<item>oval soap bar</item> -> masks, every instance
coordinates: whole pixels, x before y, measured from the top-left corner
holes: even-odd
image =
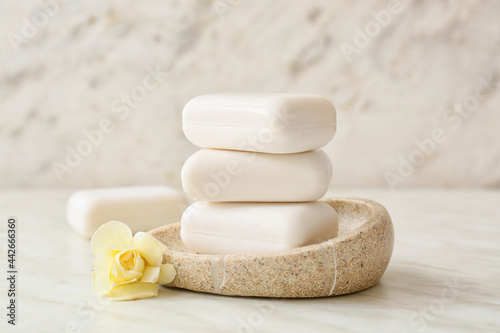
[[[337,236],[338,232],[338,215],[332,207],[324,202],[316,201],[301,203],[217,203],[197,202],[187,208],[181,219],[181,238],[185,245],[193,251],[206,254],[224,254],[258,252],[284,250],[322,242]]]
[[[185,106],[183,112],[183,129],[186,136],[193,144],[203,148],[216,148],[281,154],[302,152],[320,148],[328,143],[333,137],[336,131],[336,111],[333,105],[325,98],[315,95],[305,94],[242,93],[238,94],[212,94],[199,96],[192,99]]]
[[[75,192],[69,199],[67,205],[67,218],[70,225],[76,232],[87,238],[91,238],[94,232],[104,223],[114,220],[120,221],[128,225],[134,233],[140,231],[146,231],[159,226],[179,221],[183,212],[188,205],[185,197],[180,191],[164,186],[140,186],[136,187],[121,187],[83,190]]]
[[[267,154],[250,152],[213,149],[203,149],[192,155],[184,164],[181,175],[184,191],[193,199],[199,201],[224,202],[293,202],[314,201],[319,199],[325,195],[332,177],[332,165],[330,159],[326,153],[320,150],[291,154]]]

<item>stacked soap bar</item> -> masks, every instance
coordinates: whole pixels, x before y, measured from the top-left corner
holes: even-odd
[[[329,101],[319,96],[302,94],[211,94],[197,97],[188,102],[183,111],[183,129],[186,136],[191,142],[203,148],[188,159],[182,169],[182,184],[186,193],[197,202],[189,207],[184,213],[181,220],[181,237],[186,246],[199,253],[218,254],[256,252],[288,249],[318,243],[337,236],[338,230],[338,218],[334,209],[326,203],[318,201],[326,192],[332,176],[332,167],[330,159],[320,148],[332,139],[336,130],[336,110]]]

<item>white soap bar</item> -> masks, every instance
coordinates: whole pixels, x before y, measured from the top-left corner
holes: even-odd
[[[319,96],[307,94],[286,94],[242,93],[240,94],[212,94],[199,96],[192,99],[187,103],[183,111],[183,129],[186,136],[193,144],[205,148],[214,148],[272,153],[295,153],[317,149],[327,144],[333,137],[336,131],[336,111],[333,105],[326,99]]]
[[[335,210],[329,205],[323,202],[314,201],[302,203],[216,203],[198,202],[187,208],[182,217],[181,224],[181,237],[185,245],[193,251],[206,254],[227,254],[284,250],[322,242],[337,236],[338,232],[338,216]]]
[[[331,161],[327,154],[321,150],[316,150],[302,153],[288,154],[267,154],[251,152],[210,149],[203,149],[192,155],[184,164],[181,175],[183,189],[193,199],[199,201],[224,202],[291,202],[314,201],[319,199],[325,195],[332,177],[332,166]]]
[[[75,231],[85,237],[90,238],[101,225],[109,221],[115,220],[120,221],[128,225],[134,233],[138,231],[146,231],[167,224],[180,221],[181,216],[188,204],[185,197],[180,191],[164,186],[143,186],[139,187],[124,187],[83,190],[75,192],[69,199],[67,205],[67,218],[70,225]]]

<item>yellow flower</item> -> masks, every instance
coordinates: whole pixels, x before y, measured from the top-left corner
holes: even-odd
[[[149,297],[158,296],[158,284],[165,284],[171,282],[175,277],[176,272],[172,264],[162,264],[164,251],[167,247],[148,233],[138,232],[132,238],[132,232],[126,224],[116,221],[111,221],[101,226],[94,234],[91,241],[91,248],[96,257],[94,261],[93,282],[92,287],[95,292],[111,300],[131,300]]]

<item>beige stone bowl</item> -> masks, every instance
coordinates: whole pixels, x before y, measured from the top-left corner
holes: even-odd
[[[387,268],[393,250],[394,234],[391,219],[387,211],[381,204],[367,199],[343,198],[339,199],[323,199],[338,212],[340,224],[339,236],[322,243],[284,251],[223,255],[207,255],[190,252],[183,244],[180,237],[180,223],[171,224],[151,230],[151,234],[170,248],[164,254],[164,261],[174,264],[177,274],[175,278],[168,286],[203,292],[225,295],[294,298],[319,297],[347,294],[363,290],[376,285]]]

